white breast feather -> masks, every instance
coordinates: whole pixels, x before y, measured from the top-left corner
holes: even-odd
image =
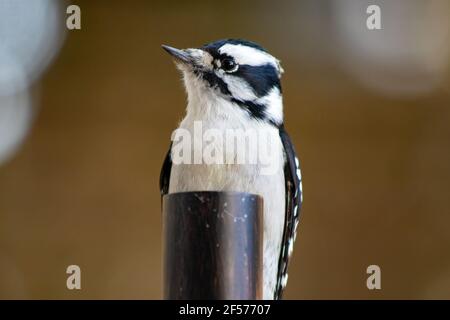
[[[192,191],[234,191],[254,193],[261,195],[264,199],[264,238],[263,251],[264,267],[263,271],[264,283],[264,299],[272,299],[276,284],[279,256],[284,227],[285,211],[285,200],[284,153],[281,139],[274,139],[271,148],[279,158],[278,167],[275,173],[271,175],[260,175],[261,167],[257,165],[191,165],[187,164],[173,165],[170,180],[169,193]],[[251,128],[277,131],[278,129],[267,123],[250,118],[245,110],[241,109],[227,100],[202,87],[194,75],[185,74],[185,81],[186,87],[189,92],[189,98],[187,112],[179,127],[192,132],[195,121],[202,121],[204,131],[211,128],[223,131],[227,129],[236,128],[246,129]]]

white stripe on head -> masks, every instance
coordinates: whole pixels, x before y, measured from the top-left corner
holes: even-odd
[[[274,57],[269,54],[265,52],[252,47],[247,46],[239,44],[224,44],[218,51],[222,54],[226,54],[234,58],[238,64],[242,64],[254,66],[258,66],[267,64],[271,64],[278,68],[278,62]]]
[[[266,113],[268,117],[276,123],[281,124],[283,121],[283,106],[282,97],[278,88],[277,87],[273,87],[268,94],[256,100],[256,103],[261,104],[267,106]]]

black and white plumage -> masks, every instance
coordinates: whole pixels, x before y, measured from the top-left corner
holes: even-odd
[[[188,96],[187,114],[178,127],[192,132],[195,121],[201,121],[206,128],[213,128],[222,131],[229,129],[252,128],[268,130],[276,133],[276,138],[270,147],[280,164],[272,175],[260,175],[261,169],[258,165],[219,165],[211,164],[189,165],[172,163],[172,143],[161,170],[160,187],[162,194],[186,191],[236,191],[256,193],[264,197],[264,250],[263,255],[264,265],[263,276],[264,282],[263,295],[264,299],[280,299],[287,280],[287,268],[296,235],[302,198],[301,173],[294,147],[284,127],[280,78],[283,71],[278,60],[257,44],[243,40],[228,39],[214,42],[197,49],[180,50],[166,46],[162,47],[175,58],[178,67],[182,72]]]

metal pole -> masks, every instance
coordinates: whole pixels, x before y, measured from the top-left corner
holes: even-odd
[[[231,192],[188,192],[164,195],[163,203],[164,299],[262,299],[262,287],[263,199],[259,196],[247,193]]]

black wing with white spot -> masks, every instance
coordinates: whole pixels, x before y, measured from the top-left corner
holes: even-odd
[[[302,201],[302,185],[300,167],[293,144],[283,126],[280,130],[280,136],[283,144],[286,160],[285,169],[284,167],[286,186],[286,207],[285,222],[278,270],[276,290],[275,289],[274,299],[281,299],[283,291],[286,285],[288,277],[287,271],[288,267],[289,259],[292,253],[294,243],[296,236],[296,231],[299,221],[299,217]]]
[[[171,174],[172,164],[171,153],[172,143],[171,143],[168,151],[164,160],[160,175],[160,188],[161,196],[167,194],[169,190],[170,174]]]

